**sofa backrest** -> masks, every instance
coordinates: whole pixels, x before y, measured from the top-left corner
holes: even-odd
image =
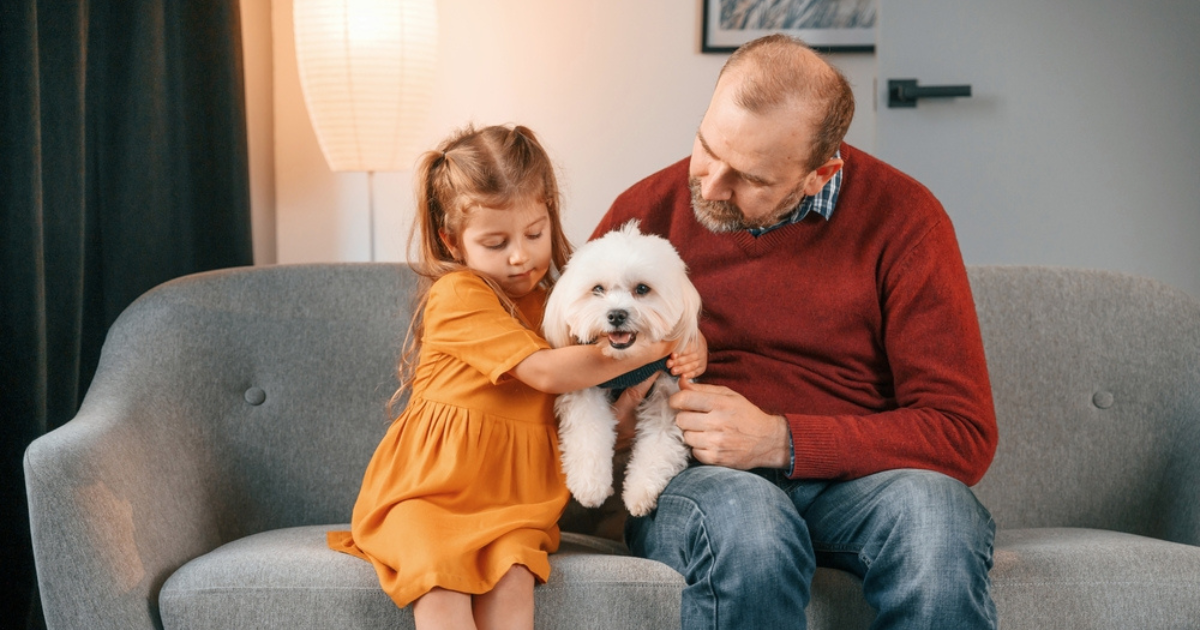
[[[222,270],[183,278],[158,287],[131,306],[111,329],[99,370],[83,406],[138,406],[135,430],[182,436],[175,469],[160,474],[206,478],[205,487],[216,488],[218,513],[211,515],[222,541],[277,527],[348,521],[364,468],[388,423],[384,406],[396,387],[395,368],[413,304],[416,275],[400,264],[316,264]],[[994,464],[975,490],[1002,527],[1081,526],[1121,530],[1200,545],[1200,305],[1185,294],[1154,282],[1105,272],[1048,268],[974,267],[969,270],[983,334],[1000,428],[1000,445]]]
[[[219,512],[212,515],[222,541],[277,527],[348,521],[366,464],[389,423],[385,408],[396,387],[395,369],[412,310],[416,276],[403,264],[318,264],[229,269],[194,275],[169,282],[144,295],[122,314],[108,334],[99,369],[80,415],[87,415],[89,404],[138,406],[134,413],[112,414],[139,423],[127,429],[179,435],[180,452],[174,454],[180,478],[203,476]]]
[[[972,267],[969,272],[983,335],[1000,430],[1000,445],[993,465],[975,490],[1001,527],[1071,526],[1118,530],[1200,545],[1200,303],[1184,293],[1149,280],[1102,271],[1027,267]]]

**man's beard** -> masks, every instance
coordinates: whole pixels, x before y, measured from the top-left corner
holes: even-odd
[[[691,177],[689,183],[693,212],[699,223],[714,233],[727,233],[750,229],[758,229],[770,227],[781,221],[795,210],[804,196],[799,188],[790,192],[772,212],[757,220],[749,220],[737,205],[728,201],[712,201],[702,198],[700,178]]]

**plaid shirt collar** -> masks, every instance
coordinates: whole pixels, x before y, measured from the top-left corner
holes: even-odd
[[[806,218],[811,213],[816,213],[828,222],[835,208],[843,176],[843,169],[839,169],[835,174],[817,194],[804,197],[795,210],[781,221],[771,226],[764,228],[752,228],[748,230],[752,235],[756,237],[783,226],[799,222]],[[840,159],[840,150],[833,156]]]

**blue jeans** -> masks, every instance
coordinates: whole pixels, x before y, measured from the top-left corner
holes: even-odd
[[[651,515],[627,520],[626,541],[636,555],[660,561],[679,571],[686,579],[682,608],[682,629],[805,628],[811,581],[816,565],[849,571],[862,579],[865,598],[878,614],[873,629],[996,628],[996,611],[989,592],[995,522],[969,489],[959,481],[932,471],[892,470],[847,482],[792,481],[776,470],[741,471],[702,465],[688,468],[670,482]]]

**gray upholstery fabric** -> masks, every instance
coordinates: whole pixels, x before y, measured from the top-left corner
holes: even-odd
[[[1200,548],[1117,532],[1083,529],[1036,528],[1000,531],[992,579],[1003,628],[1195,628],[1200,618],[1200,578]],[[270,531],[234,541],[185,565],[166,582],[160,598],[164,626],[216,630],[226,628],[315,628],[376,629],[413,627],[410,609],[398,610],[382,591],[370,566],[356,558],[328,551],[323,543],[327,527],[313,526]],[[536,590],[536,627],[561,629],[660,628],[676,626],[682,578],[664,565],[628,556],[617,543],[566,532],[562,550],[553,556],[551,581]],[[814,580],[814,598],[808,610],[809,628],[867,628],[875,615],[862,597],[860,580],[844,572],[820,568]]]
[[[1001,628],[1144,629],[1196,629],[1200,623],[1200,548],[1119,532],[1085,529],[1034,528],[998,531],[992,580]]]
[[[395,386],[394,369],[407,323],[414,276],[400,266],[343,264],[247,268],[199,274],[166,283],[133,303],[110,329],[94,381],[76,419],[31,444],[25,463],[38,580],[49,628],[150,628],[158,624],[157,594],[164,581],[182,564],[233,539],[278,527],[346,521],[369,456],[388,425],[383,409]]]
[[[162,590],[161,607],[164,626],[214,630],[233,628],[295,628],[388,629],[413,627],[411,609],[398,609],[380,588],[372,567],[358,558],[331,551],[324,545],[327,527],[313,526],[269,531],[231,542],[185,565],[170,578]],[[620,544],[567,532],[560,552],[552,556],[552,574],[548,583],[536,589],[536,626],[542,628],[607,630],[613,627],[668,627],[676,624],[683,578],[663,564],[626,555]]]
[[[310,526],[273,530],[233,541],[184,565],[165,583],[159,600],[164,627],[217,630],[231,628],[335,628],[350,630],[413,628],[411,609],[398,609],[382,591],[370,565],[353,557],[327,550],[324,535],[331,527]],[[549,581],[536,589],[536,628],[579,630],[622,628],[668,628],[677,626],[683,577],[663,564],[629,556],[622,544],[566,531],[560,551],[551,557],[552,573]],[[861,581],[843,572],[821,569],[816,578],[817,592],[809,611],[810,627],[865,627],[874,615],[861,596]]]
[[[1118,530],[1200,546],[1200,305],[1185,294],[1152,281],[1097,271],[1044,268],[972,268],[971,278],[985,344],[1000,427],[1000,444],[994,464],[974,490],[1002,528],[1081,527]]]
[[[405,628],[412,620],[380,591],[368,563],[324,548],[324,531],[345,526],[366,463],[388,423],[383,408],[395,385],[394,370],[415,282],[407,268],[388,264],[325,264],[236,269],[197,275],[164,284],[131,306],[109,332],[97,376],[77,418],[31,444],[25,462],[34,548],[49,628]],[[1102,272],[1069,269],[981,267],[971,269],[1002,433],[996,463],[975,490],[1000,524],[993,583],[1003,628],[1200,627],[1200,546],[1200,303],[1155,282]],[[617,542],[568,533],[549,583],[537,589],[538,628],[656,628],[676,625],[682,578],[661,564],[629,557]],[[821,569],[808,613],[811,628],[867,628],[873,616],[853,575]],[[586,530],[587,519],[573,515],[572,525]]]

